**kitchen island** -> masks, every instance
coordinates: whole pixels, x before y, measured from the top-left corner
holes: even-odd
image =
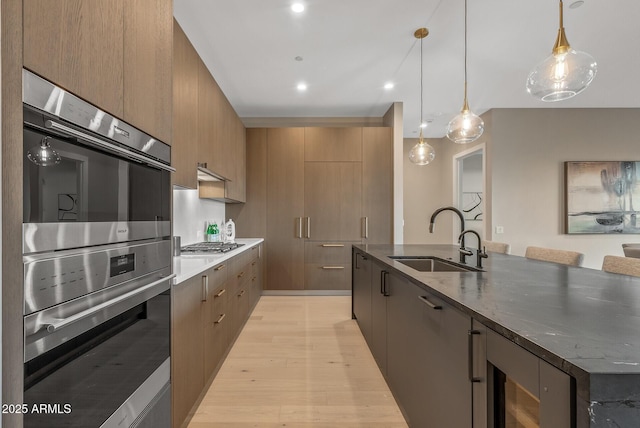
[[[376,298],[386,297],[386,311],[393,307],[394,294],[401,294],[403,285],[417,287],[433,297],[417,296],[433,309],[441,301],[469,319],[469,343],[486,328],[482,336],[494,341],[504,340],[540,360],[541,374],[547,365],[568,376],[571,396],[568,401],[571,411],[569,426],[586,427],[631,427],[640,425],[640,278],[606,273],[596,270],[537,261],[515,256],[492,253],[483,262],[483,272],[464,271],[456,272],[421,272],[402,263],[401,257],[431,257],[459,263],[458,247],[447,245],[354,245],[354,314],[365,334],[375,356],[376,331],[364,332],[376,324]],[[371,314],[358,315],[359,302],[358,271],[366,260],[379,270],[371,272]],[[392,348],[387,348],[381,368],[393,388],[392,373],[385,373],[386,365],[392,370]],[[392,343],[402,331],[393,333],[393,317],[387,313],[385,333]],[[495,411],[479,397],[473,384],[473,407],[483,403],[490,415]],[[492,373],[480,373],[478,380],[470,373],[473,383],[486,376],[490,380],[482,388],[491,390]],[[467,266],[472,268],[476,265],[476,253],[467,257]],[[485,419],[484,412],[477,420]]]

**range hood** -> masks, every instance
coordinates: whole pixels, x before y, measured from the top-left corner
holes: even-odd
[[[208,199],[226,203],[238,203],[241,202],[227,197],[227,192],[226,183],[231,181],[231,180],[202,166],[197,166],[197,174],[199,198],[204,199]]]

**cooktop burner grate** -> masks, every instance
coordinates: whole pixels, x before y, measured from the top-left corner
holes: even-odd
[[[205,254],[212,253],[225,253],[235,249],[245,244],[234,243],[212,242],[202,242],[198,243],[192,244],[181,247],[181,253],[201,253]]]

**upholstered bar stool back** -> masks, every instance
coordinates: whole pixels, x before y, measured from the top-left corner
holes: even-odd
[[[622,244],[623,251],[626,257],[640,258],[640,244],[636,243],[628,243],[626,244]]]
[[[552,262],[573,266],[581,266],[583,261],[584,255],[581,253],[573,251],[554,249],[530,246],[526,248],[525,257],[532,259],[543,261]]]
[[[611,273],[615,273],[634,276],[640,276],[640,259],[631,257],[624,257],[608,255],[604,257],[602,269],[603,271]]]
[[[510,244],[492,241],[486,241],[486,240],[482,242],[482,245],[485,246],[487,252],[501,253],[504,254],[510,254]]]

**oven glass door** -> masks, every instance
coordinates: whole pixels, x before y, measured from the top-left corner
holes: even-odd
[[[29,154],[34,154],[40,146],[45,134],[39,130],[24,128],[24,206],[23,223],[106,222],[124,222],[170,220],[170,173],[165,171],[112,155],[72,141],[49,135],[48,144],[61,158],[57,164],[42,166],[29,159]]]
[[[100,427],[162,364],[166,365],[170,354],[170,288],[163,292],[75,338],[25,363],[25,392],[24,397],[27,408],[24,418],[24,428],[37,427]],[[168,382],[168,376],[163,382]]]

